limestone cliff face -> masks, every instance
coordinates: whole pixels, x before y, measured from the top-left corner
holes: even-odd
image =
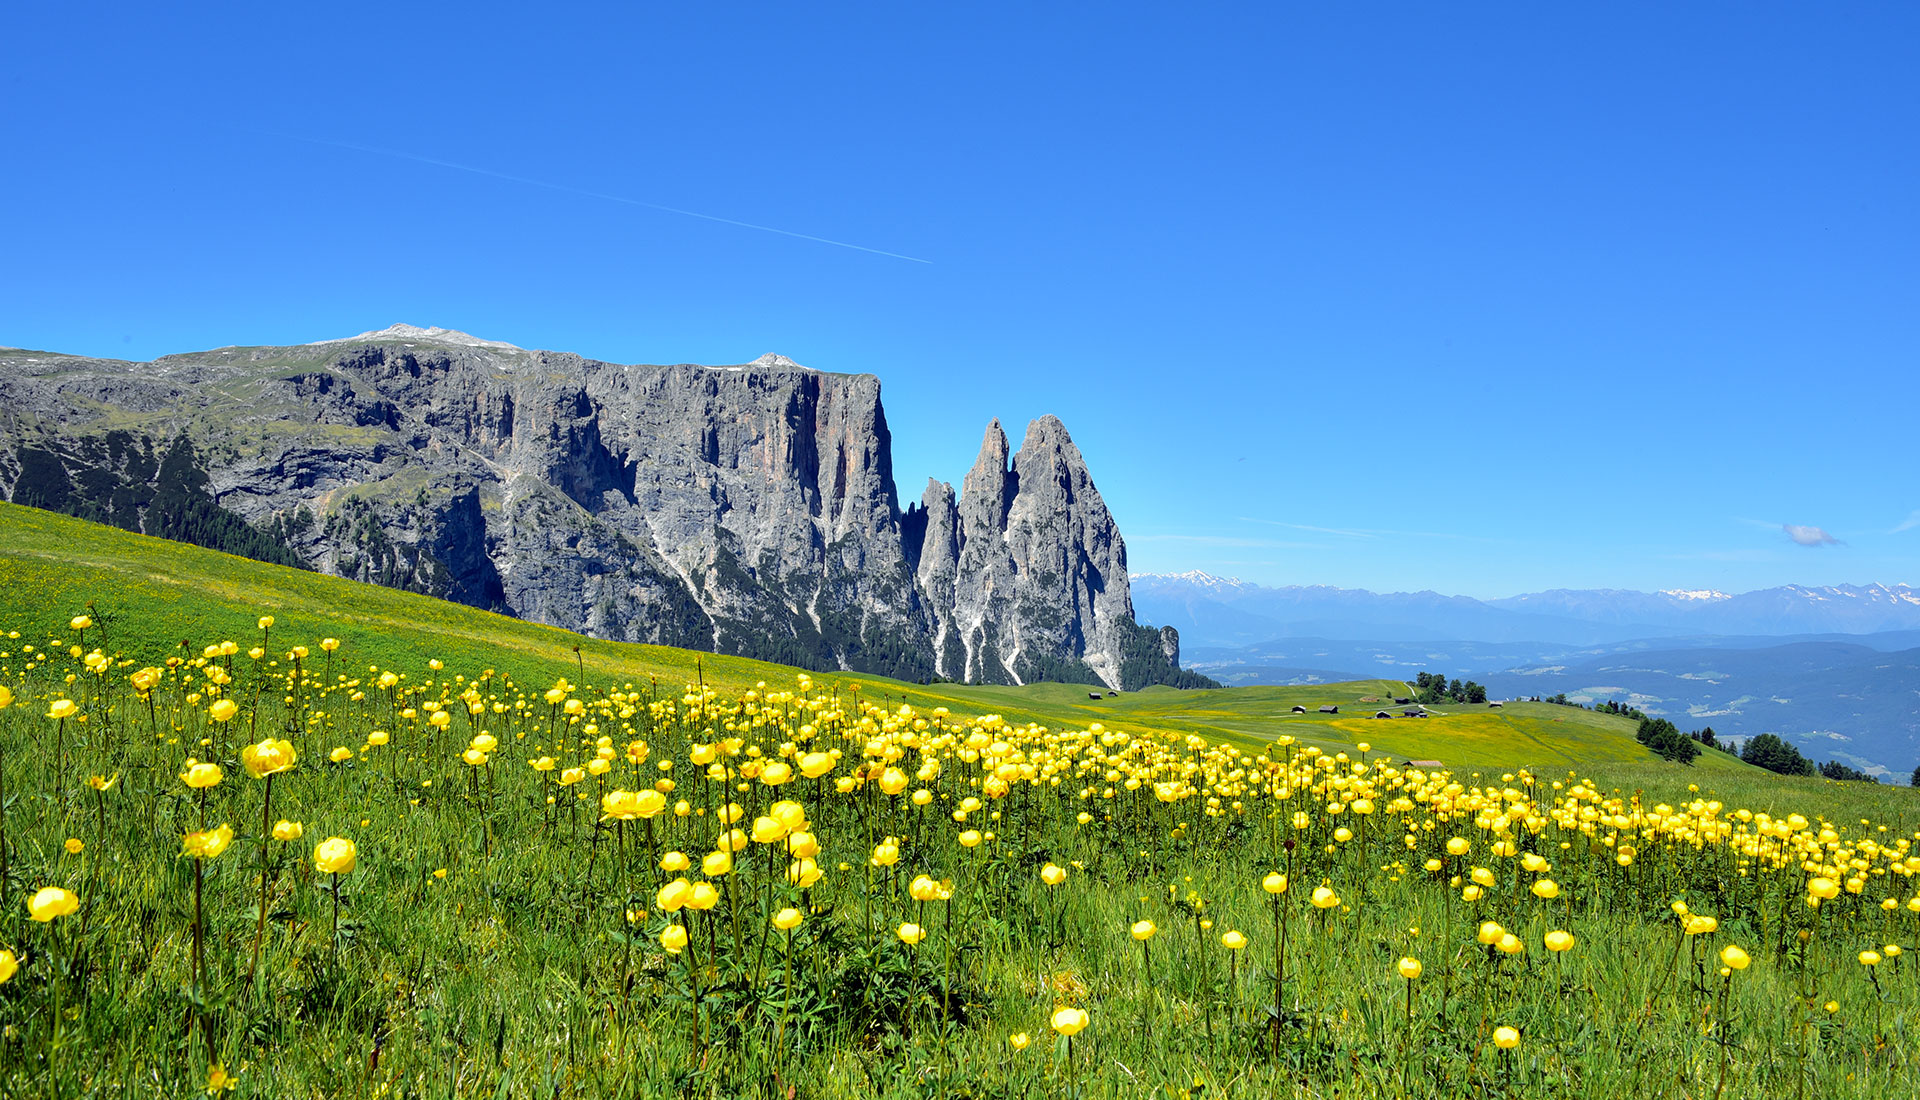
[[[930,485],[925,498],[929,549],[922,549],[918,574],[939,639],[958,638],[958,662],[944,645],[935,648],[940,673],[958,680],[1015,683],[1061,677],[1063,664],[1081,662],[1105,683],[1118,687],[1125,639],[1135,632],[1128,589],[1124,543],[1077,449],[1059,420],[1049,415],[1031,423],[1019,452],[1010,457],[1008,441],[997,419],[988,426],[978,459],[966,477],[956,506],[950,486]],[[952,526],[952,538],[935,542],[933,531]]]
[[[1095,675],[1115,686],[1133,626],[1123,542],[1065,428],[1051,416],[1033,423],[1017,456],[995,422],[960,495],[937,482],[904,514],[895,498],[890,434],[874,376],[823,374],[776,355],[732,367],[618,365],[481,341],[456,333],[402,327],[300,348],[231,348],[137,364],[0,350],[0,488],[13,500],[29,479],[35,501],[66,499],[38,482],[77,477],[106,426],[164,443],[184,435],[195,445],[217,504],[285,542],[315,569],[407,588],[595,635],[740,653],[811,667],[1003,682]]]

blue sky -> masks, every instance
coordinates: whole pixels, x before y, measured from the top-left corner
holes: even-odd
[[[1260,581],[1503,595],[1549,587],[1752,588],[1781,583],[1920,582],[1920,487],[1911,429],[1920,355],[1919,10],[1910,5],[1191,5],[1184,4],[531,6],[8,6],[0,17],[9,62],[0,72],[0,343],[133,359],[222,345],[302,343],[407,321],[624,362],[740,362],[774,350],[816,368],[882,377],[903,498],[917,499],[928,475],[958,483],[995,415],[1015,435],[1046,411],[1066,421],[1126,534],[1135,571],[1201,568]],[[1800,546],[1786,524],[1821,528],[1839,542]]]

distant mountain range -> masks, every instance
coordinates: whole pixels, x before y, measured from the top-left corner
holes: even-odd
[[[1619,700],[1691,730],[1711,726],[1721,735],[1742,739],[1767,731],[1785,736],[1817,760],[1834,759],[1903,782],[1920,760],[1920,592],[1906,586],[1780,587],[1737,595],[1695,591],[1558,590],[1487,602],[1426,592],[1381,594],[1320,586],[1268,587],[1197,573],[1134,576],[1132,590],[1138,613],[1180,629],[1188,666],[1230,685],[1313,683],[1376,677],[1410,679],[1423,670],[1481,682],[1495,698],[1564,695],[1578,703]]]
[[[1197,572],[1135,575],[1131,578],[1135,607],[1144,620],[1176,626],[1186,647],[1238,646],[1284,638],[1517,641],[1589,645],[1640,638],[1709,635],[1861,634],[1920,629],[1920,591],[1906,585],[1783,586],[1739,594],[1706,591],[1554,590],[1486,601],[1431,592],[1385,593],[1321,586],[1269,587]]]

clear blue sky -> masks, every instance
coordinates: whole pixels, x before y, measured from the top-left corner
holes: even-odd
[[[1920,580],[1920,465],[1913,440],[1920,343],[1920,9],[1910,5],[1545,5],[796,4],[543,6],[20,4],[0,10],[0,343],[132,359],[231,344],[296,344],[406,321],[623,362],[740,362],[774,350],[821,369],[882,377],[903,497],[916,500],[928,475],[958,482],[995,415],[1017,436],[1041,412],[1064,418],[1126,533],[1136,572],[1200,568],[1260,581],[1502,595],[1548,587],[1717,587]],[[923,262],[660,210],[661,206],[927,261]],[[1821,527],[1841,544],[1798,546],[1781,525]]]

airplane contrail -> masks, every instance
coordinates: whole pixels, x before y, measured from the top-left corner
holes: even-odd
[[[624,196],[588,190],[543,180],[519,176],[423,155],[348,142],[295,135],[279,135],[310,143],[398,158],[547,189],[765,232],[922,264],[932,264],[929,260],[861,245],[674,207]]]

